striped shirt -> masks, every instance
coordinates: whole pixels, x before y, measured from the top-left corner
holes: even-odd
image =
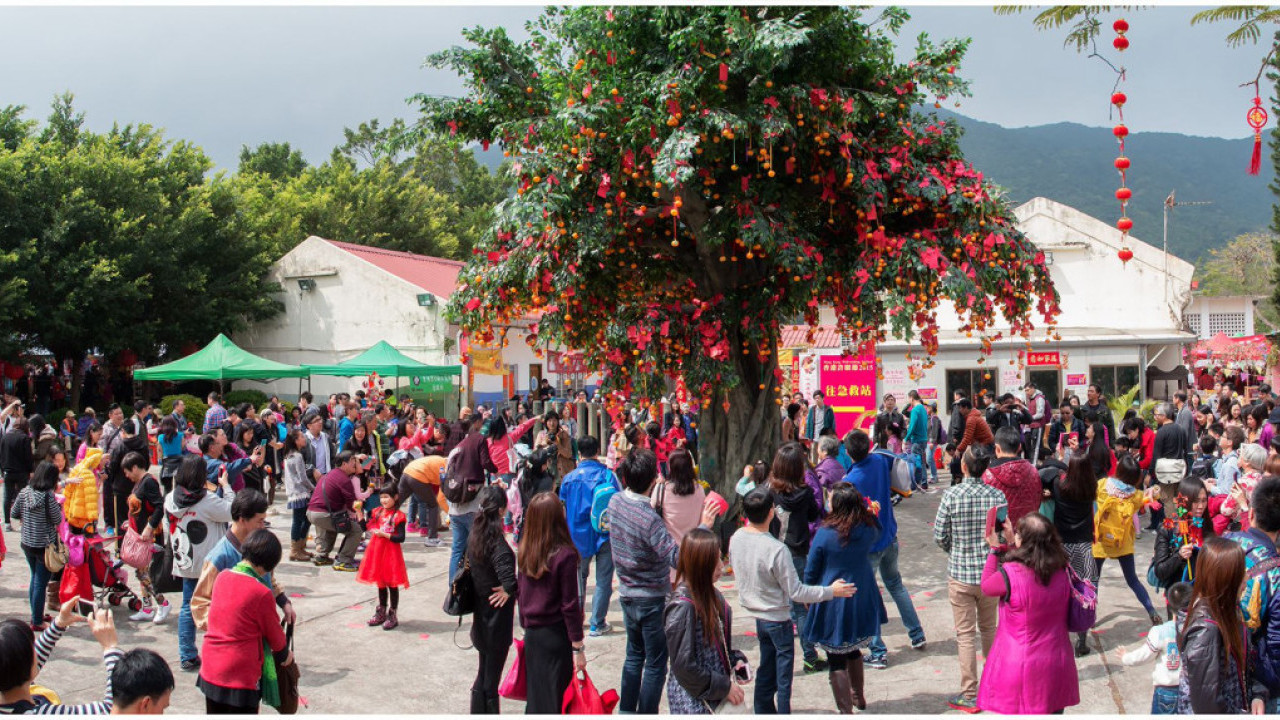
[[[23,488],[15,500],[12,512],[13,518],[21,520],[20,544],[34,549],[41,549],[52,543],[57,538],[57,529],[63,518],[62,510],[53,493],[35,490],[29,486]]]
[[[611,552],[619,581],[619,596],[624,597],[667,597],[671,591],[671,569],[675,567],[678,554],[678,548],[664,522],[651,505],[649,497],[625,490],[611,497],[609,508]]]
[[[1007,503],[1004,494],[1000,490],[985,484],[980,478],[965,478],[961,484],[949,488],[945,491],[937,512],[934,525],[934,540],[943,550],[949,553],[948,566],[949,576],[957,582],[974,585],[981,585],[983,568],[989,549],[985,541],[985,530],[988,511],[992,508]]]
[[[67,715],[107,715],[111,713],[113,702],[112,675],[115,667],[123,656],[123,652],[119,648],[113,647],[104,651],[103,658],[107,679],[104,700],[76,705],[54,705],[42,696],[33,696],[32,700],[9,704],[0,705],[0,714],[44,714]],[[47,663],[54,647],[65,631],[56,622],[50,622],[47,627],[35,640],[35,649],[37,661],[37,671]]]

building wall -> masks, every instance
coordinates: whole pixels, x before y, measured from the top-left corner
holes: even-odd
[[[1185,314],[1188,327],[1201,339],[1211,338],[1219,332],[1223,332],[1229,336],[1247,335],[1255,335],[1254,312],[1254,298],[1247,296],[1233,296],[1213,297],[1197,294],[1193,298]]]
[[[413,359],[430,364],[457,364],[457,349],[446,355],[444,343],[449,327],[441,316],[442,298],[432,307],[420,307],[416,296],[425,292],[314,236],[302,243],[272,266],[270,276],[283,287],[284,312],[269,321],[258,323],[234,336],[233,340],[244,349],[267,358],[292,364],[331,364],[350,359],[383,339]],[[361,378],[312,376],[309,389],[317,396],[358,389]],[[299,382],[295,378],[268,382],[236,381],[235,388],[254,388],[292,398],[299,393]],[[310,275],[317,286],[310,292],[301,292],[297,278]]]

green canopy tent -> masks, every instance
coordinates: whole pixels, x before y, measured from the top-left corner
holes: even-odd
[[[445,365],[441,366],[424,364],[403,354],[385,341],[380,341],[362,354],[340,363],[331,365],[303,365],[304,369],[314,375],[320,375],[350,377],[365,375],[375,372],[385,377],[436,377],[461,376],[461,365]]]
[[[166,364],[134,371],[134,379],[141,381],[157,380],[161,381],[214,380],[220,383],[227,380],[246,379],[260,380],[280,378],[309,377],[309,371],[303,367],[281,363],[257,356],[240,348],[224,335],[220,334],[204,348],[188,356]]]

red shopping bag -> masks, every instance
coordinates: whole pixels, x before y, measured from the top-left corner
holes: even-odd
[[[93,588],[91,583],[88,564],[74,565],[68,563],[64,568],[59,590],[60,601],[64,603],[77,596],[84,600],[92,602],[94,598]]]
[[[607,715],[612,714],[619,700],[616,690],[608,690],[602,696],[597,690],[588,674],[584,671],[580,674],[575,673],[565,694],[562,709],[563,714],[580,715]]]
[[[513,700],[524,701],[527,697],[527,683],[525,669],[523,649],[524,645],[523,641],[515,638],[514,642],[515,654],[515,661],[497,690],[500,696]]]

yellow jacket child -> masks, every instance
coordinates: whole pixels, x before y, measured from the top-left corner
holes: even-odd
[[[91,448],[86,451],[85,458],[72,468],[64,484],[64,514],[69,525],[74,529],[84,531],[98,520],[98,489],[94,471],[100,466],[103,455],[102,449]]]

